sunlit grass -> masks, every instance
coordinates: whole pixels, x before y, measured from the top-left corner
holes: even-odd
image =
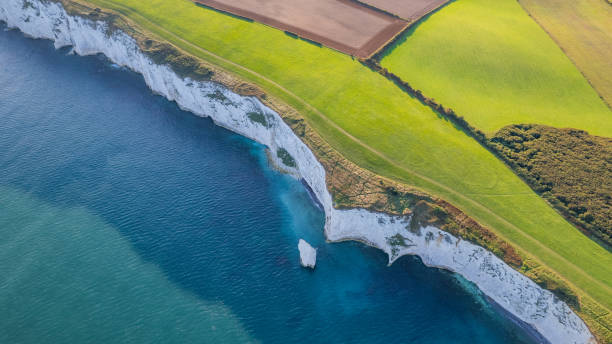
[[[612,137],[612,112],[598,96],[571,61],[554,42],[525,12],[515,0],[459,0],[451,3],[411,30],[407,38],[382,60],[382,64],[428,96],[453,109],[471,124],[487,133],[492,133],[509,124],[534,123],[583,129],[594,135]]]
[[[199,7],[186,0],[88,0],[98,6],[113,9],[126,15],[137,24],[194,55],[198,56],[261,86],[268,92],[296,108],[330,145],[354,162],[377,173],[420,188],[448,200],[537,258],[602,303],[610,307],[612,299],[609,287],[612,283],[612,256],[565,221],[502,163],[470,137],[403,92],[380,75],[371,71],[348,56],[295,39],[277,30]]]

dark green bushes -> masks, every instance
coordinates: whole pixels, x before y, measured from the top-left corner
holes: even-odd
[[[175,73],[183,78],[189,77],[198,80],[209,80],[212,76],[213,72],[204,66],[195,58],[181,52],[176,48],[170,44],[156,41],[157,40],[147,39],[139,44],[142,51],[148,56],[157,64],[170,66]]]
[[[578,227],[606,244],[609,248],[612,244],[612,139],[593,136],[584,131],[573,129],[561,129],[540,125],[512,125],[501,129],[490,140],[493,146],[515,171],[521,177],[538,193],[548,200],[555,208]]]
[[[266,117],[264,113],[260,112],[249,112],[248,111],[247,116],[252,122],[261,124],[263,126],[268,128],[269,124]]]
[[[283,163],[285,165],[289,167],[296,167],[296,163],[294,159],[288,152],[288,151],[283,148],[279,148],[277,151],[277,156]]]
[[[458,115],[451,109],[437,103],[435,99],[426,97],[422,92],[383,67],[374,58],[360,61],[394,83],[407,93],[431,108],[437,113],[474,138],[483,146],[509,165],[530,187],[544,198],[563,215],[580,229],[600,241],[608,250],[612,245],[612,139],[591,136],[583,130],[569,129],[561,129],[540,125],[514,125],[503,128],[491,138],[478,129],[469,124],[463,117]]]

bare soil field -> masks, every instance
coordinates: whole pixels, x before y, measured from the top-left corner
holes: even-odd
[[[397,16],[410,22],[414,22],[430,12],[438,8],[448,2],[450,0],[356,0],[359,2],[379,9]]]
[[[369,57],[391,40],[409,24],[400,19],[366,7],[349,0],[310,0],[306,1],[290,0],[192,0],[197,3],[239,16],[251,19],[323,45],[360,58],[365,58]]]

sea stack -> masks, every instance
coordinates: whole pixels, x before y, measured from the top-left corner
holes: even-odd
[[[303,267],[310,268],[314,269],[316,262],[316,249],[314,248],[308,243],[302,239],[300,239],[298,244],[298,248],[300,253],[300,262]]]

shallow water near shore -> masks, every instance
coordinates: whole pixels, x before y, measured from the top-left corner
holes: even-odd
[[[68,55],[69,49],[55,51],[49,41],[26,39],[20,32],[0,30],[0,265],[0,343],[200,342],[223,343],[263,342],[268,343],[335,342],[370,343],[532,343],[523,330],[492,308],[479,293],[452,273],[424,267],[416,257],[403,257],[387,268],[387,257],[381,251],[356,243],[326,244],[323,233],[324,217],[300,182],[269,168],[264,147],[181,110],[176,105],[152,94],[138,75],[122,69],[97,56],[83,57]],[[319,249],[315,271],[300,268],[297,244],[300,237]]]

